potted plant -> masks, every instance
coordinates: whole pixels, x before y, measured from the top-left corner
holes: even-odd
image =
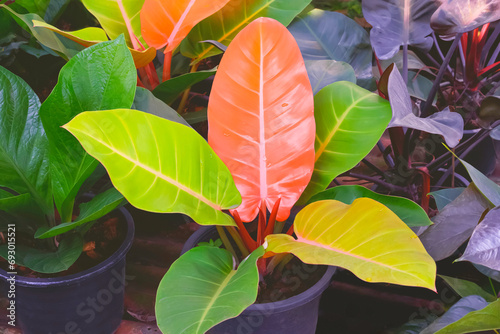
[[[23,80],[2,67],[0,72],[0,163],[2,172],[0,176],[0,220],[3,239],[0,254],[5,260],[0,271],[12,307],[16,311],[10,314],[9,324],[20,327],[25,333],[77,332],[109,334],[121,324],[125,278],[125,256],[133,241],[134,227],[130,214],[122,208],[114,211],[127,202],[115,188],[103,185],[93,189],[105,189],[93,197],[84,194],[105,174],[97,161],[87,154],[75,139],[59,126],[86,109],[132,107],[136,89],[136,77],[134,63],[122,37],[116,40],[102,43],[83,50],[66,64],[61,71],[58,83],[48,98],[41,104],[37,96]]]
[[[261,281],[285,267],[291,253],[303,262],[315,265],[340,266],[348,269],[362,279],[371,282],[385,282],[434,289],[436,266],[416,236],[401,219],[405,209],[422,218],[422,210],[417,204],[400,203],[390,198],[382,198],[387,206],[365,196],[345,204],[340,201],[325,199],[309,204],[298,213],[291,227],[283,228],[292,207],[299,200],[303,203],[326,188],[333,178],[357,164],[375,145],[392,117],[388,101],[349,82],[338,82],[324,88],[314,98],[301,54],[293,37],[278,21],[260,17],[242,30],[231,43],[223,57],[215,79],[208,110],[209,128],[208,143],[189,127],[134,110],[121,109],[81,113],[63,127],[76,137],[87,151],[105,166],[114,185],[132,205],[148,211],[186,213],[201,225],[215,225],[226,249],[215,247],[213,242],[190,249],[175,262],[162,280],[157,293],[156,312],[159,328],[166,333],[223,333],[237,331],[234,325],[220,327],[216,325],[241,313],[255,302]],[[282,308],[273,303],[260,305],[269,311],[253,333],[267,333],[269,323],[279,324],[280,331],[294,333],[314,333],[316,319],[304,319],[294,310],[295,321],[279,320]],[[333,269],[328,269],[317,284],[311,283],[314,298],[302,298],[304,305],[316,298],[327,285]],[[431,224],[425,215],[416,225]],[[310,304],[312,315],[317,311],[317,300]],[[246,229],[256,225],[253,238]],[[309,322],[308,328],[292,326]],[[231,234],[233,241],[229,240],[226,231]]]

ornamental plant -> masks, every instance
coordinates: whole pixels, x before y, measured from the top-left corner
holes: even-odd
[[[13,226],[18,233],[15,263],[40,273],[49,274],[61,272],[72,266],[82,253],[85,234],[96,221],[126,202],[120,192],[108,185],[91,200],[83,195],[106,173],[97,161],[86,153],[76,139],[59,127],[84,110],[105,108],[132,107],[136,93],[135,67],[131,56],[122,37],[114,41],[104,42],[84,50],[70,60],[61,71],[58,83],[48,98],[42,104],[28,85],[21,79],[0,66],[0,157],[0,221],[2,232]],[[0,246],[1,256],[9,260],[7,245]]]
[[[435,264],[404,220],[413,225],[429,225],[430,221],[420,207],[410,201],[364,192],[363,196],[380,198],[386,205],[369,198],[356,198],[341,191],[345,202],[328,199],[329,194],[321,193],[335,177],[357,164],[379,140],[392,115],[389,103],[380,97],[350,82],[338,82],[324,88],[314,96],[299,48],[293,37],[283,25],[273,19],[261,18],[252,22],[235,37],[225,52],[215,78],[208,109],[209,131],[208,142],[187,126],[135,110],[123,109],[83,112],[63,127],[78,139],[87,152],[105,166],[115,187],[136,207],[153,212],[179,212],[187,214],[200,225],[216,225],[226,249],[200,245],[187,252],[174,263],[161,282],[157,292],[156,312],[159,328],[166,333],[203,333],[222,321],[236,316],[256,300],[260,275],[266,275],[273,271],[283,254],[291,253],[307,264],[343,266],[365,281],[384,282],[435,289]],[[303,202],[311,202],[299,212],[290,228],[284,226],[291,209],[300,197]],[[253,238],[246,228],[257,216],[257,230]],[[240,252],[234,250],[225,232],[230,233]],[[319,200],[310,199],[311,195],[321,196]]]

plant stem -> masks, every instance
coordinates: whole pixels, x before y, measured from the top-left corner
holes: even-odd
[[[166,81],[170,79],[171,73],[170,75],[171,67],[172,51],[168,52],[167,51],[164,55],[163,72],[162,78],[162,82]]]
[[[285,223],[286,222],[281,222],[277,221],[275,224],[273,233],[276,234],[282,233]]]
[[[455,38],[441,66],[436,78],[434,82],[431,90],[426,100],[424,108],[423,108],[421,117],[427,117],[429,114],[432,107],[432,103],[440,85],[440,83],[443,77],[447,67],[457,47],[461,37],[463,33],[458,33]]]
[[[180,102],[178,107],[177,111],[180,115],[182,113],[184,109],[188,99],[191,87],[190,87],[185,90],[184,91]],[[196,72],[199,65],[199,63],[197,63],[193,65],[190,70],[190,73],[192,73]]]
[[[231,235],[233,239],[238,247],[244,258],[245,257],[249,255],[249,251],[246,246],[240,235],[234,226],[227,226],[226,228]]]
[[[500,24],[497,23],[495,28],[494,30],[488,38],[488,39],[482,51],[481,60],[480,65],[481,63],[481,67],[484,67],[485,64],[492,46],[493,46],[497,38],[500,34]],[[495,59],[493,56],[493,63]]]
[[[394,185],[375,177],[367,176],[361,174],[353,173],[346,173],[345,175],[359,179],[363,179],[382,186],[392,191],[399,192],[404,192],[407,190],[403,187]]]
[[[497,296],[497,294],[493,283],[491,278],[489,277],[488,277],[492,291],[495,296]]]
[[[239,234],[240,234],[247,248],[250,252],[256,249],[257,247],[254,240],[252,238],[249,234],[244,225],[237,211],[235,209],[232,213],[232,214],[237,225],[239,230]]]
[[[274,205],[265,230],[264,234],[264,238],[272,233],[273,233],[276,221],[277,212],[278,212],[281,199],[280,197],[275,203]]]
[[[403,79],[405,83],[406,84],[407,84],[408,78],[408,45],[409,44],[405,43],[403,45]]]
[[[264,199],[262,199],[261,202],[258,219],[257,240],[257,247],[263,244],[263,237],[266,226],[266,218],[267,211],[266,204]]]
[[[231,252],[234,258],[234,259],[238,260],[238,259],[237,255],[228,238],[222,226],[216,226],[216,228],[223,243],[226,249]]]
[[[438,52],[438,53],[440,56],[442,61],[444,61],[445,58],[439,45],[438,42],[437,38],[434,31],[432,33],[433,40],[434,38],[434,43]],[[448,63],[447,67],[448,71],[453,74],[453,71],[449,65]]]

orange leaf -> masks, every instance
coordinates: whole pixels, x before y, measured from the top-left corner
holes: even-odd
[[[264,200],[270,212],[280,197],[281,201],[277,216],[277,221],[283,221],[288,218],[290,210],[308,183],[314,166],[314,151],[315,127],[312,90],[300,51],[293,37],[283,25],[274,19],[260,18],[251,23],[236,36],[225,52],[214,80],[208,108],[209,133],[208,137],[209,143],[229,169],[242,196],[242,203],[237,210],[243,221],[251,221],[257,215],[261,201]]]
[[[196,24],[205,18],[213,14],[223,7],[230,0],[212,0],[208,1],[204,0],[146,0],[142,8],[140,15],[141,19],[142,35],[148,45],[159,49],[166,46],[165,53],[173,51]]]

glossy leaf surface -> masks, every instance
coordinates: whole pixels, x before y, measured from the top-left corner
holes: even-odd
[[[43,18],[46,22],[51,22],[57,19],[61,14],[67,6],[70,0],[16,0],[16,1],[8,5],[18,12],[22,12],[19,7],[21,7],[27,11],[25,12],[36,14]]]
[[[488,267],[494,270],[500,270],[500,206],[488,212],[480,224],[474,230],[464,253],[457,261],[468,261]]]
[[[205,140],[192,129],[184,125],[142,112],[134,110],[117,110],[86,112],[77,116],[69,123],[63,126],[77,138],[85,149],[105,166],[115,187],[120,191],[131,204],[143,210],[155,212],[178,212],[187,214],[200,224],[235,225],[231,217],[225,214],[220,210],[233,209],[239,205],[241,198],[227,168],[208,145]]]
[[[491,302],[496,301],[497,297],[489,293],[484,290],[479,286],[473,282],[462,279],[447,276],[439,275],[439,277],[443,279],[454,291],[462,297],[468,297],[466,296],[476,295],[480,296],[486,300],[486,301]]]
[[[261,201],[265,201],[267,208],[271,211],[276,201],[281,198],[277,219],[282,222],[288,217],[290,208],[294,205],[310,179],[314,162],[314,132],[315,132],[312,91],[300,51],[292,36],[281,23],[269,18],[259,18],[242,30],[229,46],[223,57],[214,80],[208,108],[209,131],[208,136],[209,144],[228,167],[242,196],[242,205],[237,209],[243,221],[252,221],[258,213]]]
[[[488,201],[479,191],[473,183],[454,200],[440,211],[433,219],[434,225],[429,227],[420,237],[429,254],[437,261],[452,255],[471,235],[474,229],[477,225],[484,211],[493,208]]]
[[[470,31],[487,23],[496,21],[500,19],[500,3],[496,0],[442,0],[442,3],[432,16],[431,21],[431,26],[438,34],[442,35],[446,38],[450,38],[454,36],[458,33],[462,33]]]
[[[200,60],[220,53],[221,51],[213,45],[206,43],[198,43],[204,40],[214,40],[227,46],[241,30],[254,20],[260,17],[267,17],[272,18],[287,26],[293,19],[297,15],[312,1],[308,0],[247,0],[243,1],[235,0],[230,0],[227,5],[220,10],[205,19],[196,25],[181,44],[181,51],[183,55]]]
[[[428,133],[437,134],[443,136],[447,144],[451,147],[455,147],[459,142],[463,135],[463,130],[464,122],[462,116],[458,113],[452,112],[447,108],[426,118],[421,118],[413,114],[411,100],[407,87],[401,75],[397,69],[393,69],[389,77],[388,89],[389,93],[389,99],[393,112],[393,117],[388,127],[407,127],[420,130]]]
[[[307,60],[305,64],[311,85],[313,90],[313,94],[315,94],[328,85],[340,81],[348,81],[356,83],[356,76],[353,68],[348,63],[340,61],[330,60]]]
[[[448,310],[444,315],[437,319],[433,322],[425,329],[420,334],[432,334],[439,333],[441,329],[454,322],[462,318],[469,313],[473,311],[479,310],[483,308],[489,304],[481,297],[473,295],[461,299]]]
[[[140,15],[143,37],[149,45],[158,49],[165,47],[165,53],[172,51],[176,48],[187,35],[194,26],[202,20],[216,12],[226,5],[229,0],[213,0],[209,1],[197,0],[178,0],[174,1],[152,0],[145,0]]]
[[[260,246],[242,262],[237,269],[233,269],[234,261],[229,251],[209,246],[200,246],[192,249],[175,261],[160,283],[156,299],[156,317],[159,329],[166,333],[205,334],[210,328],[223,321],[237,316],[246,308],[255,302],[257,295],[259,280],[259,274],[256,262],[264,253],[264,249]]]
[[[451,324],[436,332],[436,334],[464,334],[476,332],[492,330],[500,328],[500,298],[496,301],[491,303],[482,309],[468,313],[459,320]]]
[[[402,45],[410,45],[429,51],[433,43],[433,39],[429,36],[432,31],[430,24],[430,19],[437,7],[435,1],[431,0],[370,0],[362,2],[363,13],[365,18],[373,27],[370,32],[370,39],[375,52],[380,59],[388,59],[395,55],[399,50]]]
[[[123,37],[113,41],[99,43],[82,51],[68,62],[60,72],[58,83],[40,109],[40,115],[50,143],[50,160],[53,192],[56,205],[63,221],[70,222],[74,199],[80,187],[86,179],[93,171],[98,163],[95,159],[88,155],[75,138],[61,127],[75,116],[84,111],[91,110],[102,110],[118,108],[130,108],[134,97],[136,84],[136,71],[130,54],[125,44]]]
[[[365,198],[358,198],[350,206],[334,200],[319,201],[310,204],[300,211],[296,218],[293,226],[297,239],[285,234],[276,234],[266,237],[267,251],[274,253],[292,253],[306,263],[338,266],[348,269],[361,279],[370,282],[383,282],[404,285],[425,287],[434,290],[436,270],[436,266],[433,260],[425,251],[417,236],[391,211],[383,205],[371,199]]]
[[[49,251],[45,251],[38,249],[30,248],[24,245],[17,245],[16,250],[16,264],[27,267],[39,273],[57,273],[68,269],[78,258],[82,252],[83,246],[83,238],[78,234],[72,234],[61,240],[57,250],[53,252]],[[7,245],[0,245],[0,256],[6,258],[7,252]]]
[[[436,204],[438,211],[440,211],[447,205],[457,198],[465,189],[466,188],[446,188],[448,189],[443,189],[429,193],[429,195],[433,197],[436,203]]]
[[[427,226],[432,224],[426,213],[419,205],[412,201],[402,197],[383,195],[374,192],[362,186],[354,185],[347,185],[345,186],[338,186],[328,189],[313,196],[308,203],[323,200],[336,200],[346,204],[350,204],[358,198],[364,197],[373,199],[386,206],[392,211],[404,222],[410,227],[419,226]]]
[[[0,186],[8,188],[20,194],[29,194],[44,213],[49,215],[53,214],[52,194],[50,184],[48,153],[49,144],[39,116],[40,103],[38,98],[25,81],[0,66]]]
[[[316,9],[302,17],[298,17],[288,28],[296,40],[299,46],[305,60],[330,60],[343,61],[349,63],[355,70],[358,85],[368,89],[375,88],[372,73],[372,48],[370,42],[368,33],[359,25],[354,21],[342,14],[335,12],[324,11]]]
[[[352,168],[364,158],[376,144],[385,130],[391,118],[392,113],[389,103],[382,98],[350,82],[335,82],[324,88],[314,96],[315,120],[316,124],[315,157],[314,171],[311,180],[299,202],[304,203],[313,195],[325,189],[332,182],[334,178]]]
[[[136,42],[131,40],[130,33],[134,34],[142,45],[147,49],[147,45],[144,40],[141,33],[141,23],[139,14],[144,3],[144,0],[82,0],[85,7],[96,17],[103,28],[111,39],[116,39],[119,35],[124,34],[127,44],[132,47],[134,46]]]
[[[216,74],[216,68],[208,70],[199,71],[192,73],[186,73],[163,82],[159,85],[153,90],[153,94],[158,98],[164,102],[168,104],[173,103],[180,93],[197,83],[202,81]]]
[[[56,236],[74,229],[86,223],[95,221],[122,205],[126,203],[122,194],[118,192],[114,187],[102,193],[97,195],[89,201],[80,205],[80,213],[77,219],[71,222],[64,222],[56,226],[36,237],[42,239]]]

